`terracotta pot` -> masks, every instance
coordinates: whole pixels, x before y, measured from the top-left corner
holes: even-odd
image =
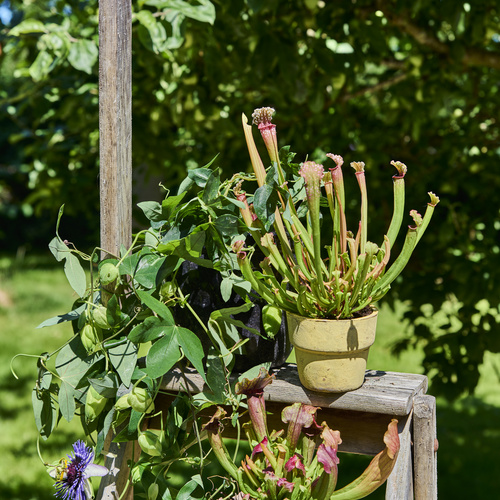
[[[363,384],[369,350],[375,339],[378,310],[374,310],[371,314],[357,318],[340,320],[330,319],[315,319],[302,317],[291,313],[286,313],[288,330],[290,341],[294,348],[299,377],[303,386],[314,391],[334,393],[350,391],[358,388]]]

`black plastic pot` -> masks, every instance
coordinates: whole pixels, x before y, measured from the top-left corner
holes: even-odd
[[[245,301],[234,292],[226,303],[221,297],[220,286],[222,279],[218,271],[200,266],[186,260],[182,265],[177,277],[177,282],[184,295],[189,295],[188,302],[206,325],[211,314],[214,310],[242,305]],[[255,334],[244,328],[238,328],[238,332],[241,337],[249,339],[243,347],[244,354],[235,354],[235,362],[234,371],[241,373],[258,364],[270,362],[272,367],[278,367],[284,364],[291,351],[292,347],[288,340],[286,323],[283,317],[280,329],[272,341]],[[197,333],[206,349],[210,346],[210,341],[192,314],[186,309],[177,308],[175,317],[179,324]],[[263,332],[262,317],[262,308],[265,303],[256,301],[254,306],[248,312],[236,314],[234,318],[240,321],[250,328]]]

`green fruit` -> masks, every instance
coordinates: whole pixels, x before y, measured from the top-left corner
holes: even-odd
[[[157,496],[158,496],[159,488],[157,483],[153,483],[149,486],[148,491],[148,500],[156,500]]]
[[[143,451],[151,456],[162,456],[163,431],[154,429],[149,429],[139,435],[138,440],[139,445]]]
[[[115,406],[116,410],[120,411],[124,411],[130,408],[130,404],[128,402],[128,394],[125,394],[119,398],[115,404]]]
[[[262,308],[262,321],[265,333],[268,338],[273,339],[278,332],[281,326],[282,320],[282,310],[278,307],[267,304]]]
[[[90,386],[86,396],[85,409],[85,416],[87,421],[91,421],[95,420],[103,410],[106,405],[107,399],[99,394],[94,388],[93,386]]]
[[[154,411],[154,404],[152,399],[149,394],[144,388],[138,387],[134,387],[128,395],[127,401],[132,408],[137,411],[143,413],[148,413]]]
[[[170,281],[165,283],[161,286],[160,293],[161,298],[165,301],[170,298],[175,297],[177,292],[177,286],[175,282],[176,281]]]
[[[99,272],[99,280],[103,286],[108,286],[112,284],[119,278],[120,274],[119,268],[110,262],[106,262],[100,267]]]
[[[101,305],[97,305],[99,306],[93,308],[91,314],[92,320],[96,326],[102,329],[109,329],[110,326],[107,320],[107,308]]]
[[[87,322],[80,332],[80,337],[83,345],[88,352],[94,352],[96,346],[102,342],[103,338],[102,332],[100,328],[93,325]]]

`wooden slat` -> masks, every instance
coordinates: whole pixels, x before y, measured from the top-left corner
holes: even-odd
[[[414,464],[415,486],[415,500],[433,500],[437,499],[437,450],[436,427],[436,402],[434,397],[429,395],[422,395],[415,398],[413,425],[414,429]]]
[[[386,483],[386,500],[413,500],[413,478],[412,455],[412,440],[411,429],[412,421],[411,414],[405,420],[399,423],[399,430],[400,448],[395,466]]]
[[[360,389],[346,393],[336,394],[324,394],[310,391],[302,387],[299,380],[295,365],[287,364],[275,371],[276,379],[265,390],[265,399],[268,401],[285,403],[300,402],[324,408],[375,413],[398,416],[408,415],[411,410],[415,395],[425,393],[427,386],[427,379],[424,375],[406,374],[391,372],[367,371],[364,384]],[[175,369],[163,378],[161,389],[176,392],[183,389],[185,383],[179,370]],[[200,375],[193,370],[187,370],[186,378],[189,382],[189,390],[194,393],[201,392],[208,389]]]

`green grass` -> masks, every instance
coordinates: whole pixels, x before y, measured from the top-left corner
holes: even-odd
[[[2,444],[0,458],[0,499],[19,500],[47,500],[53,498],[53,483],[46,473],[37,455],[36,446],[37,433],[31,408],[31,393],[36,376],[36,360],[32,358],[17,358],[13,364],[18,380],[10,373],[11,358],[21,352],[35,355],[59,347],[70,333],[68,324],[37,330],[36,326],[43,320],[70,309],[74,297],[61,269],[32,264],[24,269],[13,269],[11,260],[0,260],[0,433]],[[440,444],[438,456],[439,497],[446,500],[465,498],[489,498],[500,486],[500,475],[496,474],[500,445],[500,386],[498,378],[499,355],[488,355],[481,370],[482,376],[475,395],[463,398],[452,404],[440,399],[438,403],[438,437]],[[420,350],[407,351],[398,358],[391,355],[391,345],[403,335],[411,334],[411,329],[400,322],[399,317],[387,307],[381,306],[377,337],[368,361],[369,368],[390,371],[423,373],[421,363],[423,356]],[[81,436],[77,422],[63,423],[49,440],[39,442],[44,460],[55,461],[67,454],[72,443]],[[360,474],[371,458],[342,454],[339,469],[339,487]],[[369,498],[383,499],[383,489]]]

